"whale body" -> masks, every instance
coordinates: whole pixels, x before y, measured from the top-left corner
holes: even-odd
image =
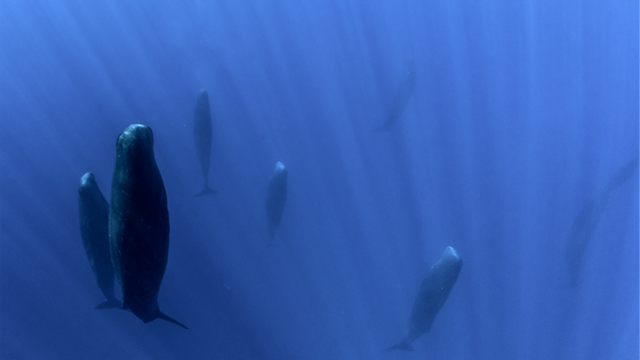
[[[101,192],[98,186],[94,176],[91,172],[87,172],[81,178],[78,190],[79,209],[80,231],[83,245],[93,273],[96,279],[98,286],[107,300],[97,305],[95,309],[116,308],[121,307],[121,302],[115,298],[114,287],[114,270],[112,264],[109,245],[109,232],[108,228],[109,216],[109,205],[106,199]]]
[[[586,204],[574,219],[565,245],[565,257],[568,269],[570,280],[570,286],[575,287],[578,285],[584,262],[583,260],[592,237],[598,225],[612,192],[619,187],[634,174],[638,165],[639,157],[635,158],[623,165],[609,180],[604,190]]]
[[[169,247],[169,218],[166,193],[161,175],[156,164],[153,147],[153,134],[150,128],[144,125],[131,125],[120,134],[117,140],[117,154],[113,172],[109,221],[109,237],[112,260],[117,278],[122,290],[123,303],[122,308],[130,310],[145,323],[160,318],[186,328],[183,324],[164,314],[159,309],[157,300],[159,290],[166,267]]]
[[[197,155],[203,175],[204,187],[195,197],[210,194],[215,194],[216,191],[208,187],[210,162],[212,143],[212,125],[208,93],[204,89],[199,92],[194,113],[194,141]]]
[[[407,335],[397,344],[385,350],[399,349],[402,350],[413,351],[412,343],[423,334],[429,332],[435,318],[447,299],[458,277],[462,265],[462,261],[453,247],[447,247],[442,256],[430,269],[421,284],[418,295],[416,296],[409,321],[409,329]]]
[[[416,70],[415,64],[411,58],[409,58],[404,61],[401,78],[398,84],[391,107],[385,118],[385,122],[380,126],[374,129],[374,131],[390,130],[400,117],[404,111],[413,94],[415,86]]]
[[[277,162],[276,166],[269,182],[265,204],[267,221],[268,245],[271,246],[276,232],[280,224],[287,196],[287,170],[282,162]]]

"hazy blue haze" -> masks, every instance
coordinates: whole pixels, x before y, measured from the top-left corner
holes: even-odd
[[[612,193],[585,245],[577,287],[571,287],[566,250],[574,219],[588,203],[602,194],[614,173],[638,154],[639,112],[638,2],[436,0],[70,1],[0,0],[0,330],[2,359],[596,359],[639,359],[638,170]],[[77,192],[80,176],[91,170],[108,200],[117,135],[131,123],[146,123],[154,130],[156,158],[166,186],[171,224],[170,257],[159,298],[160,309],[190,327],[188,331],[160,319],[145,325],[128,311],[93,309],[104,299],[94,280],[80,240]],[[453,246],[464,260],[459,279],[429,332],[414,342],[415,353],[381,351],[402,339],[420,282],[447,246]],[[194,198],[203,183],[193,141],[193,110],[201,88],[209,91],[214,132],[209,186],[218,194]],[[274,247],[267,247],[264,201],[268,182],[277,160],[288,167],[288,198]],[[404,112],[388,131],[375,131],[389,113],[406,59],[415,63],[415,88]]]

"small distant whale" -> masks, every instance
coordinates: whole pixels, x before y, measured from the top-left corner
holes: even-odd
[[[626,180],[632,176],[638,166],[639,159],[638,156],[624,165],[611,177],[603,191],[585,205],[576,217],[573,222],[566,242],[565,255],[570,277],[570,283],[571,287],[577,287],[580,274],[582,270],[584,255],[604,211],[609,198],[612,192],[622,185]]]
[[[276,232],[280,224],[284,207],[286,202],[287,194],[287,170],[282,162],[277,162],[275,169],[270,179],[267,191],[267,195],[265,204],[266,210],[268,237],[268,245],[271,246]]]
[[[83,245],[92,270],[97,282],[98,286],[107,300],[97,305],[95,309],[117,308],[121,308],[121,302],[115,298],[114,287],[114,282],[115,276],[110,254],[108,225],[109,219],[109,204],[101,192],[97,184],[94,176],[91,172],[87,172],[81,178],[78,190],[80,230]]]
[[[199,93],[194,113],[194,140],[197,156],[203,173],[204,185],[204,189],[193,197],[214,194],[218,192],[208,187],[210,162],[212,143],[212,125],[209,100],[206,90],[202,89]]]
[[[145,323],[160,318],[186,328],[184,325],[160,311],[157,300],[159,290],[166,267],[169,247],[169,219],[166,194],[162,178],[156,163],[153,148],[153,134],[151,129],[144,125],[131,125],[118,136],[116,147],[117,154],[113,172],[111,194],[111,204],[109,218],[109,233],[111,254],[116,276],[121,287],[123,299],[123,309],[129,309]]]
[[[387,115],[384,123],[380,126],[374,129],[373,131],[390,130],[404,111],[409,101],[413,94],[415,86],[416,67],[412,59],[408,57],[405,61],[403,65],[402,75],[395,94],[391,109]]]
[[[435,317],[442,307],[447,299],[451,290],[457,279],[462,265],[462,261],[455,250],[451,247],[447,247],[439,261],[431,267],[420,287],[419,292],[414,302],[409,323],[409,330],[407,335],[397,344],[385,350],[399,349],[402,350],[413,351],[412,342],[425,333],[429,332]]]

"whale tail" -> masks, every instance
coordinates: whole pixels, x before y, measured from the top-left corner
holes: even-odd
[[[206,195],[213,194],[217,193],[217,191],[209,188],[210,187],[206,186],[205,187],[202,191],[195,195],[194,196],[194,197],[198,197]]]
[[[158,311],[158,318],[162,319],[175,324],[184,328],[184,329],[188,329],[188,327],[187,327],[176,320],[163,313],[162,312]]]
[[[388,348],[382,351],[394,350],[397,350],[414,351],[414,349],[411,345],[410,343],[403,339],[401,342]]]
[[[107,300],[97,305],[94,309],[104,309],[117,308],[121,308],[122,304],[119,300],[115,299],[110,299],[112,300]]]

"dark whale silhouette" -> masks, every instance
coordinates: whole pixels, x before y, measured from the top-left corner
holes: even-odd
[[[413,351],[412,342],[425,333],[429,332],[435,318],[447,299],[452,288],[456,281],[462,266],[462,261],[455,250],[451,247],[447,247],[439,261],[431,267],[421,285],[417,296],[416,296],[409,321],[409,330],[406,336],[397,344],[386,349],[387,350],[398,349],[402,350]]]
[[[287,170],[281,162],[277,162],[275,169],[270,179],[267,191],[266,202],[265,201],[267,223],[268,237],[268,246],[273,246],[272,242],[276,232],[280,224],[284,207],[286,202],[287,194]]]
[[[577,215],[573,222],[566,242],[565,255],[569,273],[571,287],[576,287],[578,283],[580,274],[582,270],[584,255],[604,211],[611,193],[624,183],[626,180],[632,176],[638,166],[638,156],[621,167],[609,180],[604,190],[586,204]]]
[[[409,101],[413,94],[415,86],[416,67],[412,59],[408,57],[403,64],[402,75],[396,90],[392,106],[385,119],[385,122],[380,126],[374,129],[374,131],[390,130],[404,111]]]
[[[169,247],[169,219],[166,193],[161,175],[156,164],[153,147],[153,133],[149,127],[142,125],[131,125],[120,134],[117,140],[117,154],[113,172],[109,221],[109,233],[111,254],[116,276],[121,287],[123,299],[123,309],[129,309],[145,323],[160,318],[186,328],[183,324],[164,314],[159,309],[157,300],[159,290],[166,267]]]
[[[97,184],[94,175],[90,172],[88,172],[81,177],[78,189],[80,232],[84,248],[92,270],[97,282],[98,286],[107,300],[97,305],[95,309],[116,308],[121,308],[121,302],[115,298],[114,287],[114,271],[111,259],[109,244],[109,232],[108,228],[109,216],[109,204],[101,192]]]
[[[203,190],[198,193],[194,197],[210,194],[214,194],[218,192],[208,187],[210,162],[212,143],[212,125],[208,93],[204,89],[199,92],[194,113],[194,141],[196,149],[196,153],[203,173],[204,186]]]

